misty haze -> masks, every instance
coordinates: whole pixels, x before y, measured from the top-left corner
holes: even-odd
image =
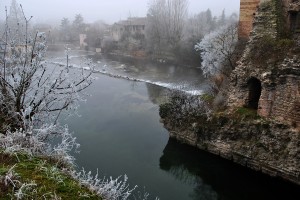
[[[108,0],[0,0],[0,59],[1,69],[0,76],[1,102],[0,117],[0,160],[3,164],[3,171],[0,164],[0,199],[8,199],[7,192],[19,199],[138,199],[184,200],[251,199],[277,199],[280,190],[286,192],[291,187],[291,194],[297,194],[290,185],[244,168],[214,155],[190,146],[197,146],[193,135],[182,136],[189,131],[202,132],[196,128],[207,120],[213,122],[214,112],[221,113],[227,108],[228,98],[224,88],[233,81],[230,76],[242,54],[238,52],[245,47],[246,41],[240,42],[239,28],[240,0]],[[261,86],[259,81],[254,80],[255,87],[260,89],[251,89],[249,96],[249,110],[258,110]],[[170,126],[179,130],[182,140],[178,139],[175,132],[170,131]],[[12,161],[8,157],[21,154],[21,161]],[[79,189],[73,188],[74,179],[80,185]],[[28,155],[30,159],[21,164],[22,159]],[[200,147],[206,151],[210,146]],[[28,164],[24,171],[20,169]],[[41,176],[35,173],[46,173]]]

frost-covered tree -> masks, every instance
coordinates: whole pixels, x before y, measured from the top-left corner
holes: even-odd
[[[202,60],[201,66],[204,75],[208,76],[212,76],[218,74],[226,74],[230,70],[234,68],[234,64],[232,60],[233,56],[233,52],[234,52],[237,41],[237,28],[236,24],[232,24],[223,26],[207,35],[202,39],[202,41],[195,45],[195,49],[200,52]]]
[[[66,65],[56,65],[45,61],[45,55],[47,47],[46,36],[44,32],[37,32],[30,34],[27,28],[22,36],[18,34],[14,35],[9,32],[10,28],[9,21],[6,21],[3,36],[1,40],[3,48],[3,52],[0,56],[0,91],[1,113],[11,117],[14,122],[15,128],[26,128],[28,123],[36,125],[42,124],[47,119],[57,120],[57,116],[64,110],[74,108],[77,106],[76,102],[82,100],[81,92],[92,83],[92,71],[91,66],[79,69],[71,69],[66,59]],[[25,22],[25,28],[28,27],[29,21],[23,14]]]
[[[98,173],[94,176],[84,170],[78,172],[74,171],[74,157],[70,154],[80,146],[69,131],[67,126],[60,126],[55,123],[59,114],[64,110],[69,109],[76,108],[76,102],[82,100],[81,92],[90,85],[93,78],[91,64],[87,63],[88,67],[71,68],[67,59],[65,64],[58,65],[45,61],[45,56],[47,44],[45,34],[38,31],[31,35],[27,28],[23,35],[11,35],[9,31],[10,24],[6,21],[3,30],[3,37],[0,38],[0,45],[5,48],[0,53],[0,118],[3,115],[10,117],[10,122],[17,121],[16,126],[17,130],[8,129],[4,134],[0,129],[0,148],[2,153],[16,156],[18,159],[17,153],[28,156],[41,156],[57,162],[57,166],[64,166],[63,173],[68,174],[80,183],[80,185],[86,187],[102,199],[120,199],[125,200],[133,196],[133,192],[136,186],[131,189],[129,187],[126,174],[123,181],[119,178],[98,178]],[[0,175],[0,182],[4,181],[6,187],[11,186],[12,193],[8,195],[10,198],[23,199],[23,198],[34,199],[29,191],[38,185],[29,180],[29,183],[23,183],[15,178],[14,165],[4,176]],[[59,182],[64,180],[55,175],[59,167],[53,166],[50,171],[46,171],[47,175],[52,179]],[[35,170],[46,170],[44,161],[40,163]],[[28,27],[29,20],[24,16],[25,22],[25,26]],[[147,199],[149,193],[145,193],[141,199]],[[61,199],[56,195],[54,190],[55,199]],[[55,137],[55,142],[51,141]],[[44,195],[39,198],[46,197]]]

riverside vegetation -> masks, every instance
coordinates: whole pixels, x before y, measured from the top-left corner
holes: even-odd
[[[145,192],[132,195],[137,186],[130,188],[127,182],[127,176],[115,178],[99,178],[99,173],[93,174],[84,170],[75,170],[74,157],[70,154],[77,151],[80,145],[76,142],[76,138],[69,132],[68,127],[59,124],[58,119],[63,111],[71,114],[76,110],[79,101],[84,101],[84,89],[90,86],[93,80],[93,65],[87,60],[84,67],[72,68],[68,63],[68,48],[66,48],[66,62],[63,66],[46,62],[45,57],[47,46],[46,34],[42,32],[29,30],[31,17],[25,17],[22,6],[18,6],[14,0],[10,12],[6,14],[5,26],[0,29],[4,31],[1,40],[0,73],[0,164],[0,199],[126,199],[130,197],[136,199],[147,199],[149,194]]]

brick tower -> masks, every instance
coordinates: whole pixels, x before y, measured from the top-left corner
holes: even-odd
[[[243,39],[245,40],[249,39],[249,36],[251,31],[253,27],[253,20],[257,7],[259,4],[261,0],[240,0],[240,11],[239,30],[239,39]]]

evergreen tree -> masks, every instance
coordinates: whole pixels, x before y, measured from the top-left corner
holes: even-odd
[[[68,18],[64,18],[61,20],[60,31],[60,37],[63,42],[69,42],[71,38],[71,29],[70,22]]]
[[[85,28],[84,19],[81,14],[77,14],[76,13],[75,18],[72,24],[72,40],[74,41],[78,41],[79,39],[79,34],[81,34],[85,32]]]
[[[26,25],[26,19],[22,11],[21,7],[22,6],[18,4],[16,0],[12,0],[10,7],[9,12],[7,19],[7,24],[9,24],[9,29],[10,35],[14,36],[23,34],[25,33]],[[18,38],[20,38],[19,36]]]
[[[225,25],[226,21],[225,9],[223,9],[219,22],[219,25]]]

